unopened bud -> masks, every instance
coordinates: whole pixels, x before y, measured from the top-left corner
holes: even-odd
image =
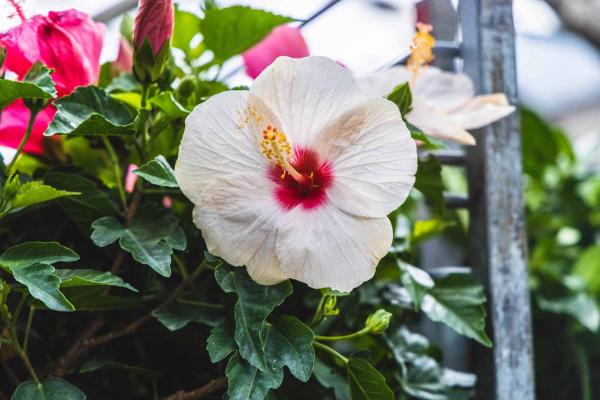
[[[337,304],[337,297],[335,296],[326,296],[325,300],[323,304],[323,315],[326,316],[334,316],[338,315],[340,311],[339,310],[336,306]]]
[[[389,325],[392,315],[391,313],[383,309],[378,309],[375,313],[371,314],[367,319],[365,323],[365,327],[372,333],[380,333],[387,329]]]

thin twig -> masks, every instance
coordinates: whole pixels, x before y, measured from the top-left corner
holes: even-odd
[[[220,389],[226,387],[227,383],[227,379],[223,377],[214,379],[205,385],[188,392],[182,390],[175,393],[164,399],[166,400],[194,400],[199,399]]]

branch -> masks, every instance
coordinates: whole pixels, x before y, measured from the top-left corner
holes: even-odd
[[[188,392],[182,390],[175,393],[167,397],[165,400],[194,400],[199,399],[220,389],[226,387],[227,383],[227,379],[223,377],[214,379],[205,385]]]

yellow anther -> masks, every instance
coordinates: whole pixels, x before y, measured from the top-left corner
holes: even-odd
[[[421,23],[417,23],[417,31],[413,37],[410,48],[411,52],[410,56],[407,62],[407,66],[412,72],[412,82],[414,82],[420,68],[427,65],[434,60],[433,49],[435,45],[435,38],[431,33],[433,29],[431,25]]]
[[[283,181],[288,173],[295,181],[304,182],[306,178],[295,169],[289,162],[292,152],[291,146],[285,134],[277,130],[277,128],[269,124],[262,132],[262,139],[260,143],[260,147],[262,152],[271,163],[281,167],[283,171],[280,177]]]

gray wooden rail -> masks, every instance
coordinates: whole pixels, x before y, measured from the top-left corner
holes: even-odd
[[[476,398],[482,400],[535,400],[530,303],[528,286],[526,238],[524,222],[523,187],[520,140],[519,117],[516,113],[476,133],[478,144],[465,152],[460,149],[435,153],[442,164],[464,166],[468,169],[469,196],[446,195],[446,205],[450,208],[468,208],[470,215],[470,230],[469,259],[474,270],[482,279],[486,286],[488,297],[489,325],[494,344],[491,350],[475,347],[472,368],[479,376]],[[458,17],[463,39],[460,43],[440,42],[436,49],[436,56],[441,66],[453,65],[452,59],[462,58],[464,71],[473,78],[478,94],[505,92],[513,105],[518,103],[515,64],[515,37],[512,14],[512,0],[460,0]],[[107,21],[135,6],[136,0],[123,0],[115,7],[95,17],[99,20]],[[343,0],[330,0],[302,25],[311,22]]]

